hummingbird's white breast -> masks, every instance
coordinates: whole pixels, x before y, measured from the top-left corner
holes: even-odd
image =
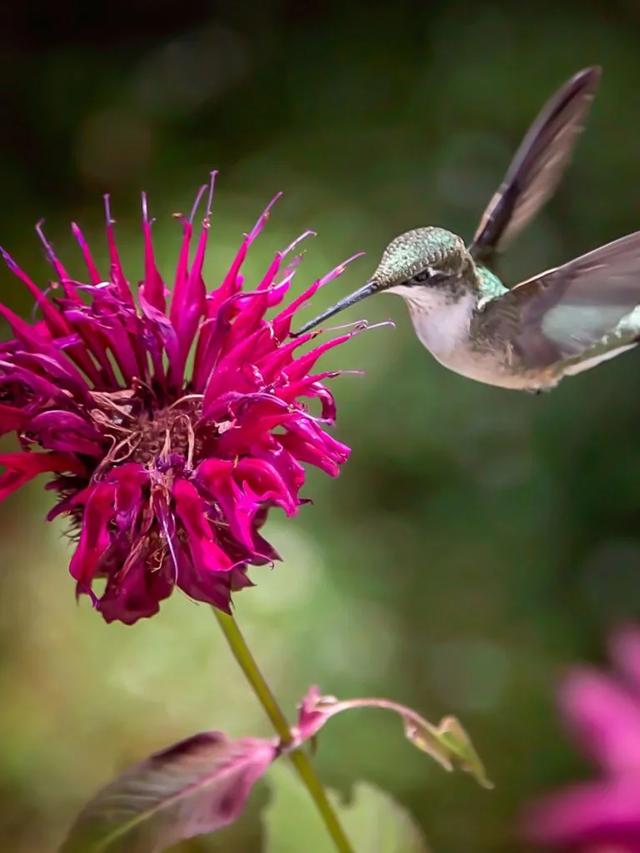
[[[421,342],[442,365],[465,377],[496,386],[517,389],[533,389],[553,384],[556,380],[546,376],[531,376],[512,370],[503,352],[479,346],[472,340],[471,323],[478,306],[478,295],[469,288],[455,292],[448,289],[406,287],[401,285],[389,289],[405,298],[416,333]]]
[[[419,288],[400,285],[389,289],[404,297],[407,303],[416,333],[422,344],[442,363],[450,367],[449,360],[466,347],[469,337],[471,320],[477,304],[477,299],[474,293],[468,290],[454,294],[449,289]]]

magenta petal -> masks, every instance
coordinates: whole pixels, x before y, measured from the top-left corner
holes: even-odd
[[[79,226],[75,222],[71,224],[72,232],[79,246],[83,256],[91,282],[95,284],[100,282],[102,278],[97,268],[86,240]]]
[[[524,819],[524,833],[531,841],[544,844],[570,846],[585,845],[585,850],[598,850],[597,844],[602,844],[604,849],[627,851],[636,849],[640,844],[640,785],[636,777],[617,781],[604,781],[581,785],[565,792],[554,795],[529,810]]]
[[[151,226],[148,215],[147,198],[144,192],[142,198],[144,253],[145,277],[141,293],[149,304],[160,312],[164,313],[166,305],[165,300],[165,289],[164,284],[156,266],[151,233]]]
[[[104,198],[106,225],[106,230],[110,261],[110,278],[118,295],[126,304],[133,305],[133,298],[130,286],[124,273],[115,238],[114,229],[114,221],[111,216],[110,203],[109,195],[105,194]]]
[[[254,519],[262,503],[270,499],[274,505],[286,503],[286,496],[277,495],[272,491],[268,497],[263,493],[251,490],[247,479],[243,479],[248,473],[257,481],[255,470],[248,469],[246,465],[247,460],[240,460],[236,466],[222,460],[206,460],[197,470],[196,477],[206,491],[219,505],[229,525],[231,532],[250,554],[256,552],[255,527]],[[256,465],[268,473],[269,469],[267,464],[256,460]],[[271,481],[278,480],[277,472],[273,471]]]
[[[85,469],[83,465],[71,455],[56,453],[39,454],[25,452],[0,454],[0,466],[6,467],[7,471],[0,476],[0,501],[37,475],[44,472],[63,472],[84,473]]]
[[[526,811],[522,830],[527,838],[540,844],[589,853],[640,853],[640,695],[638,675],[639,634],[636,628],[628,627],[615,632],[610,646],[612,657],[619,672],[609,675],[587,668],[576,669],[566,677],[560,692],[561,707],[572,731],[585,752],[595,758],[601,768],[600,779],[592,783],[578,785],[547,797]]]
[[[61,410],[51,410],[41,413],[28,423],[26,429],[39,435],[40,444],[47,449],[79,453],[91,456],[101,456],[104,451],[103,445],[104,441],[98,430],[91,424],[76,414]]]
[[[227,613],[231,613],[231,594],[233,587],[231,581],[233,572],[220,572],[206,573],[199,570],[186,555],[180,562],[180,570],[178,578],[178,585],[187,595],[196,600],[212,604],[219,609]]]
[[[28,416],[24,409],[15,406],[11,406],[0,404],[0,435],[4,435],[8,432],[20,430],[27,419]]]
[[[6,251],[0,247],[0,253],[11,272],[24,283],[31,294],[34,298],[43,315],[46,324],[51,334],[58,337],[68,334],[69,330],[68,326],[63,316],[51,303],[46,297]]]
[[[640,630],[632,625],[619,628],[612,636],[609,644],[611,657],[621,674],[627,678],[632,689],[640,696]]]
[[[298,504],[294,494],[276,468],[264,459],[246,459],[239,461],[235,471],[235,478],[243,478],[262,502],[271,502],[281,507],[288,515],[292,515],[296,512]]]
[[[562,687],[560,697],[561,708],[584,748],[590,754],[604,767],[613,772],[622,772],[633,769],[640,775],[640,701],[622,685],[617,684],[613,679],[592,670],[584,669],[575,671],[568,676]]]
[[[106,553],[110,543],[110,537],[108,527],[112,517],[115,492],[115,485],[108,483],[100,483],[92,489],[87,498],[84,508],[82,529],[79,542],[70,564],[70,571],[72,575],[78,582],[78,592],[89,592],[91,584],[100,564]]]
[[[124,534],[129,534],[135,531],[136,525],[144,506],[144,487],[149,483],[149,473],[138,463],[126,463],[114,471],[110,479],[116,484],[114,512],[114,521],[117,528]]]
[[[176,504],[176,513],[184,528],[196,571],[209,572],[222,572],[230,570],[233,565],[226,553],[216,544],[212,528],[206,517],[204,503],[197,490],[191,483],[180,478],[174,485],[173,492]]]
[[[170,595],[173,585],[166,575],[164,569],[152,571],[140,560],[127,571],[124,577],[112,576],[109,581],[105,592],[98,603],[98,608],[106,622],[119,621],[129,625],[135,623],[138,619],[151,616],[158,612],[161,601]]]

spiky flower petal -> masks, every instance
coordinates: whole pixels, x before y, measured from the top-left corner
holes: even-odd
[[[256,287],[243,288],[242,266],[250,247],[266,223],[273,201],[243,240],[221,284],[208,292],[203,278],[213,187],[212,175],[205,217],[196,239],[192,222],[207,187],[201,188],[190,218],[183,218],[183,234],[172,290],[167,289],[156,264],[145,195],[142,206],[144,278],[136,289],[131,286],[120,260],[107,196],[105,201],[110,268],[106,277],[98,269],[79,226],[71,226],[87,267],[87,283],[73,281],[38,225],[38,231],[57,280],[44,294],[5,250],[0,250],[9,268],[31,292],[42,318],[30,324],[1,304],[0,313],[12,330],[13,338],[0,346],[0,432],[16,432],[23,452],[1,454],[0,500],[40,473],[55,473],[48,486],[59,497],[48,517],[67,515],[79,536],[70,566],[79,593],[87,594],[107,621],[119,620],[129,624],[158,612],[159,604],[177,586],[193,598],[229,610],[231,593],[250,584],[246,566],[270,564],[279,556],[259,532],[272,506],[292,515],[297,512],[307,462],[336,477],[350,450],[325,431],[335,418],[334,400],[325,383],[336,371],[313,372],[320,355],[348,339],[353,331],[304,351],[313,334],[288,339],[294,314],[320,287],[342,274],[344,263],[313,284],[290,304],[282,306],[301,257],[292,256],[298,241],[277,254]],[[306,406],[316,400],[321,411],[314,416]],[[107,579],[99,594],[93,586],[97,578]]]

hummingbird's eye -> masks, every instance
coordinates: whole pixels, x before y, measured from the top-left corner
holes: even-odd
[[[431,284],[437,284],[443,281],[449,277],[445,272],[429,267],[426,268],[413,276],[410,281],[410,285],[416,285],[428,283]]]

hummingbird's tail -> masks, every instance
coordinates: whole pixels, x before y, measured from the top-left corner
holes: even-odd
[[[628,350],[634,349],[640,341],[640,335],[636,335],[631,343],[616,346],[610,349],[597,351],[597,347],[592,354],[586,353],[581,356],[571,360],[566,361],[563,366],[562,374],[570,376],[583,372],[592,368],[603,362],[613,358]]]

